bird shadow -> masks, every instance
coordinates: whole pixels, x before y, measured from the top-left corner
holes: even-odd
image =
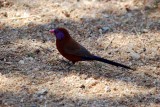
[[[121,81],[128,83],[133,83],[137,85],[138,86],[142,86],[147,88],[151,88],[156,87],[157,84],[159,84],[160,84],[160,82],[157,82],[156,84],[152,84],[154,83],[157,78],[158,80],[158,78],[148,73],[144,73],[144,76],[138,73],[142,71],[139,69],[136,71],[126,69],[118,67],[116,67],[101,63],[102,62],[79,62],[78,64],[74,65],[72,65],[68,70],[68,63],[66,63],[66,61],[62,64],[63,68],[62,66],[63,69],[60,69],[60,72],[62,72],[66,75],[71,73],[74,72],[79,73],[77,74],[83,75],[83,74],[87,75],[87,78],[89,78],[91,77],[96,79],[101,78],[105,80],[106,79],[116,80]]]

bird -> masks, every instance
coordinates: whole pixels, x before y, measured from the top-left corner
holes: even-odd
[[[74,64],[77,62],[82,61],[98,61],[106,63],[112,65],[119,67],[126,68],[126,69],[135,70],[135,69],[123,64],[115,62],[111,60],[105,59],[99,56],[97,56],[93,54],[92,54],[83,46],[74,40],[70,35],[67,29],[61,27],[57,27],[57,28],[49,30],[49,32],[55,35],[56,39],[56,46],[60,54],[64,57],[70,61]]]

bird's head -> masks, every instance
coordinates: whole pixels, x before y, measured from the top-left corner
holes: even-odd
[[[69,35],[68,31],[64,28],[55,28],[57,29],[52,29],[51,28],[50,33],[53,33],[56,37],[57,40],[61,40],[65,38],[69,37]]]

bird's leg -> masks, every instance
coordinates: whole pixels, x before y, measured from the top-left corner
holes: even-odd
[[[73,62],[71,63],[67,62],[68,66],[67,70],[69,71],[70,69],[74,64]]]
[[[62,61],[60,62],[67,64],[68,65],[72,65],[69,63],[70,62],[63,59],[59,61]]]
[[[68,63],[66,60],[62,59],[60,59],[60,62],[64,63]]]
[[[74,64],[74,62],[70,63],[70,62],[65,60],[61,60],[62,63],[65,63],[66,66],[68,66],[67,69],[68,72],[70,69]],[[64,70],[65,70],[65,69],[64,68]]]
[[[70,66],[66,69],[70,69],[75,63],[76,62],[71,62],[64,59],[62,59],[61,62],[67,66]]]

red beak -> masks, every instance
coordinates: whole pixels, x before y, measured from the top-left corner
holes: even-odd
[[[54,29],[48,31],[51,33],[54,33]]]

